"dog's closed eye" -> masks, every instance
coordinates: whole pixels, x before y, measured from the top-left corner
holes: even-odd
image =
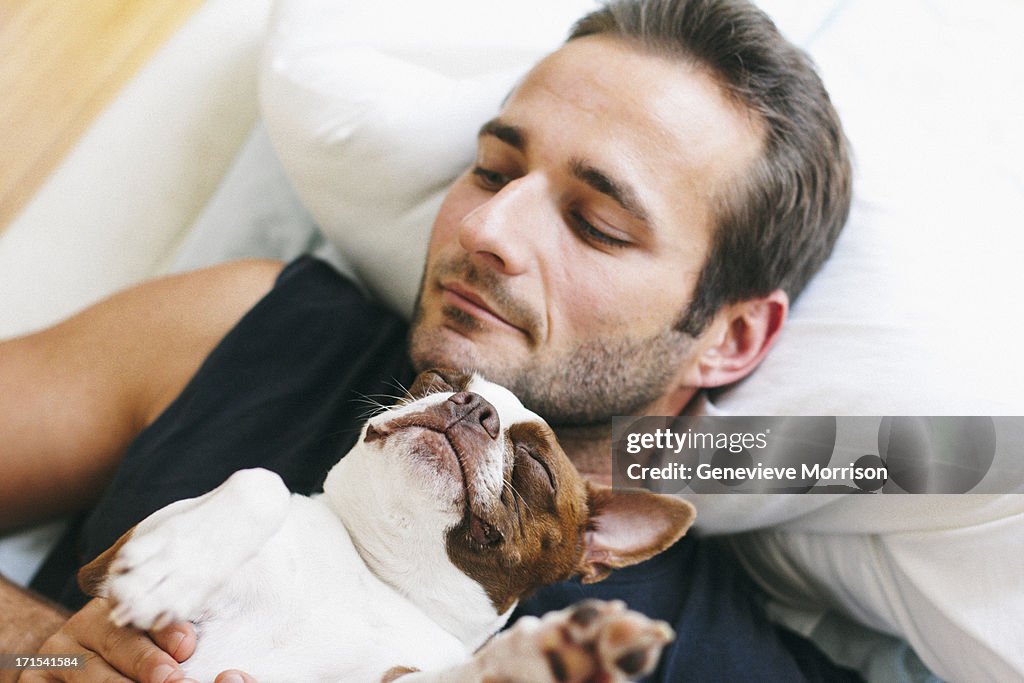
[[[539,475],[543,475],[543,480],[546,481],[552,493],[556,492],[556,481],[549,465],[535,452],[531,448],[524,444],[517,444],[515,448],[515,466],[522,467],[535,470]]]

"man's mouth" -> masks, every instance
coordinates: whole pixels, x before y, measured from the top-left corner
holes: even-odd
[[[508,328],[529,336],[525,330],[499,314],[491,305],[478,294],[456,282],[440,283],[443,302],[460,310],[483,322],[489,322],[498,326]]]

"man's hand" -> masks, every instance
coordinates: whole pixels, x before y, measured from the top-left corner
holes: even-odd
[[[22,673],[17,683],[86,683],[90,681],[154,683],[189,682],[178,665],[194,653],[196,641],[195,633],[190,624],[174,624],[162,630],[148,633],[129,627],[117,627],[109,619],[110,601],[98,598],[91,601],[81,610],[70,617],[67,622],[40,647],[38,654],[42,656],[85,653],[85,667],[81,669],[38,671],[28,670]],[[255,679],[239,671],[226,671],[218,676],[215,683],[256,683]]]
[[[110,604],[106,599],[93,599],[81,610],[70,617],[64,625],[41,645],[38,654],[42,656],[85,653],[85,665],[83,669],[37,671],[29,670],[22,673],[18,683],[40,683],[56,681],[78,682],[93,681],[136,681],[140,683],[163,683],[186,680],[178,664],[193,653],[195,646],[195,635],[190,626],[177,624],[150,635],[132,628],[114,626],[109,619]]]

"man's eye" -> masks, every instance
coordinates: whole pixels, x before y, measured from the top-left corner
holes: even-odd
[[[629,242],[612,237],[606,233],[596,228],[589,222],[578,212],[572,211],[569,216],[574,228],[583,239],[606,246],[611,247],[620,248],[629,246]]]
[[[507,176],[498,172],[479,166],[475,166],[471,172],[475,175],[482,186],[486,189],[498,191],[512,180]]]

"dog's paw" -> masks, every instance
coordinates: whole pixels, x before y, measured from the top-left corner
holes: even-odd
[[[200,558],[212,550],[196,548],[187,535],[183,537],[177,524],[165,524],[144,531],[140,529],[120,548],[108,569],[106,592],[115,604],[109,617],[118,626],[130,625],[144,630],[159,629],[172,623],[192,619],[219,577],[210,573],[210,567]]]
[[[288,513],[290,494],[279,476],[265,470],[253,469],[236,472],[220,487],[199,498],[178,501],[159,510],[143,521],[117,547],[117,552],[107,567],[102,592],[116,603],[110,618],[118,625],[131,625],[144,629],[158,629],[172,622],[193,620],[211,606],[211,595],[244,573],[243,569],[282,525]]]
[[[511,629],[494,640],[479,653],[487,658],[487,669],[503,680],[550,681],[560,683],[582,683],[588,681],[622,681],[631,680],[650,673],[656,666],[663,647],[675,637],[672,629],[664,622],[652,620],[641,614],[627,609],[621,601],[610,602],[588,600],[561,611],[550,613],[539,619],[529,618],[520,619]]]

